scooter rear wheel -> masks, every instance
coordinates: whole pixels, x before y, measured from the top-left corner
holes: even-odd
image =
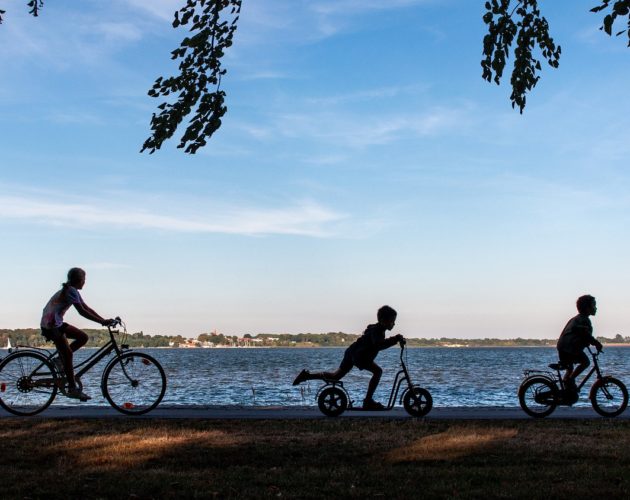
[[[403,397],[403,406],[407,413],[415,417],[421,417],[426,415],[431,411],[433,402],[432,401],[432,397],[428,390],[415,385],[412,389],[406,391]]]
[[[348,405],[348,400],[345,392],[337,387],[326,387],[320,393],[318,399],[318,406],[320,410],[325,416],[336,417],[342,414],[346,409]]]

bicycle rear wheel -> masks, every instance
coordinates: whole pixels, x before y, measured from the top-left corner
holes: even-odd
[[[138,415],[146,413],[152,410],[162,401],[166,388],[166,377],[163,369],[157,360],[148,354],[136,352],[128,352],[123,354],[107,366],[103,375],[102,391],[104,396],[113,408],[125,414],[132,415]]]
[[[596,412],[605,417],[614,417],[619,415],[626,409],[628,402],[628,392],[624,384],[620,381],[612,377],[606,377],[595,382],[591,394],[591,403]]]
[[[46,409],[53,401],[57,393],[57,377],[51,364],[44,355],[36,352],[24,351],[10,354],[0,364],[0,406],[12,414],[20,416],[31,416],[39,413]]]
[[[551,414],[555,409],[557,405],[557,391],[555,385],[548,379],[541,377],[534,377],[523,382],[520,387],[518,395],[520,405],[524,412],[535,418],[542,418]]]

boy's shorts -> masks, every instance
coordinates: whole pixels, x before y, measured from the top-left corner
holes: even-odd
[[[575,364],[584,364],[588,365],[590,363],[588,358],[584,351],[580,351],[579,353],[575,353],[564,351],[558,351],[560,362],[566,365],[570,365],[571,367]]]
[[[60,338],[64,334],[68,324],[64,322],[59,327],[49,328],[41,328],[41,332],[44,337],[49,341],[54,342]]]
[[[369,362],[367,363],[354,354],[352,347],[350,347],[345,350],[344,356],[340,364],[340,370],[346,371],[350,371],[351,368],[355,366],[361,370],[364,370],[372,364]]]

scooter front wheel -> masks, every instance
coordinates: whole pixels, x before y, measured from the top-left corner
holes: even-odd
[[[411,389],[406,391],[403,397],[403,406],[407,413],[415,417],[421,417],[426,415],[431,411],[433,402],[432,401],[432,397],[428,390],[425,389],[418,386],[413,386]]]
[[[336,417],[342,414],[346,409],[348,405],[348,400],[345,392],[339,388],[334,386],[324,388],[320,393],[318,399],[318,406],[320,410],[325,416]]]

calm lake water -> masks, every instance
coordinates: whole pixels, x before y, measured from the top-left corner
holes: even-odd
[[[286,405],[313,406],[320,381],[310,381],[294,388],[290,383],[302,368],[318,371],[336,369],[343,355],[344,348],[295,348],[251,349],[239,348],[235,349],[137,349],[151,354],[161,362],[167,375],[168,385],[163,405],[234,405],[251,406]],[[555,348],[413,348],[406,350],[412,381],[430,390],[436,407],[487,406],[518,406],[517,392],[524,368],[544,369],[550,363],[557,361]],[[615,376],[630,386],[630,347],[606,347],[599,360],[604,372]],[[375,399],[385,402],[389,396],[393,378],[399,366],[399,349],[395,347],[380,353],[376,361],[385,370]],[[352,399],[361,402],[371,374],[354,368],[344,379],[344,384]],[[108,405],[100,393],[101,365],[83,377],[84,391],[93,397],[90,404]],[[59,397],[54,404],[75,404],[71,399]],[[81,358],[95,351],[85,349],[78,352]],[[584,392],[579,405],[590,405]],[[0,356],[6,355],[6,351],[0,349]]]

